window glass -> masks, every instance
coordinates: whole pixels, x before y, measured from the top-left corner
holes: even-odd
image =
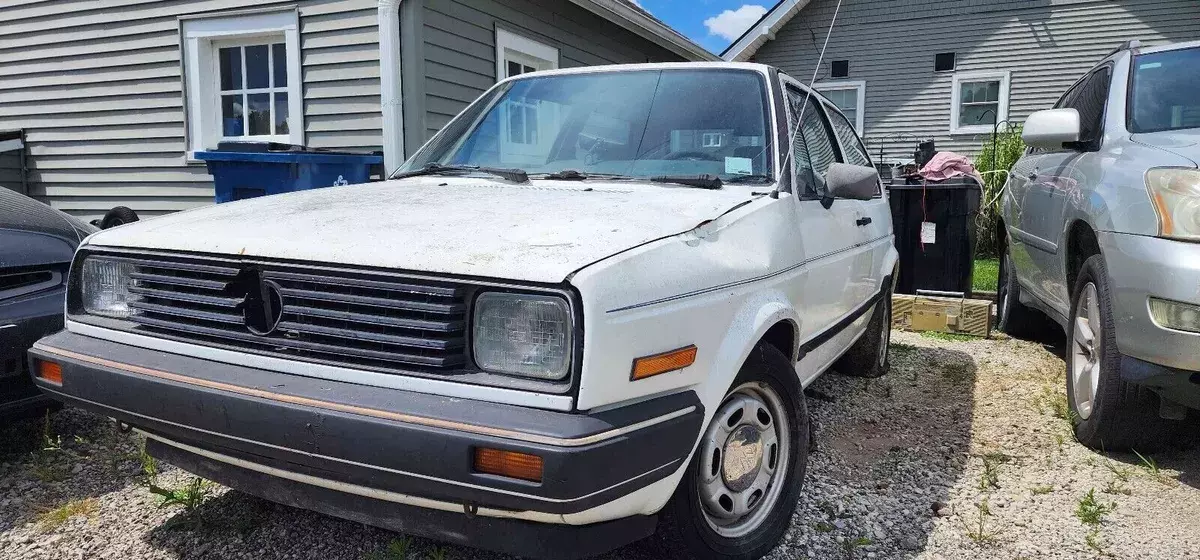
[[[859,90],[856,88],[848,88],[846,89],[824,90],[821,93],[828,99],[852,122],[857,122],[858,100]]]
[[[772,175],[769,123],[767,119],[765,81],[759,73],[742,70],[630,70],[524,78],[510,82],[468,108],[454,124],[413,158],[405,169],[418,168],[432,162],[517,168],[536,174],[567,170],[638,177],[710,174],[729,180],[747,174]]]
[[[993,125],[996,121],[996,116],[999,112],[999,103],[1001,82],[998,78],[993,80],[966,81],[960,82],[959,97],[959,126],[984,125]]]
[[[286,47],[283,43],[223,47],[218,49],[219,76],[221,115],[220,129],[222,137],[267,136],[289,134],[288,111]]]
[[[828,113],[834,131],[845,151],[844,155],[847,163],[863,166],[872,166],[871,161],[856,132],[853,125],[841,114],[832,111]]]
[[[272,46],[273,81],[272,86],[277,87],[284,87],[288,85],[287,67],[286,44],[280,43]]]
[[[1140,55],[1134,58],[1132,66],[1132,78],[1128,103],[1129,130],[1136,133],[1195,128],[1200,127],[1200,77],[1200,47]]]
[[[793,144],[793,156],[797,181],[803,188],[801,197],[815,197],[825,194],[824,176],[829,167],[837,160],[837,153],[827,127],[824,122],[823,113],[815,99],[809,99],[808,94],[795,89],[788,89],[788,96],[792,111],[792,119],[801,118],[800,132]]]
[[[1080,142],[1092,142],[1098,140],[1102,132],[1104,112],[1111,78],[1111,71],[1107,66],[1094,72],[1072,92],[1071,96],[1064,100],[1064,107],[1076,109],[1080,116]]]

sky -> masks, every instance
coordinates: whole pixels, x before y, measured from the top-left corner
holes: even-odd
[[[633,0],[644,8],[692,40],[716,54],[720,54],[727,46],[767,12],[770,7],[774,5],[774,0],[755,1],[739,0]]]

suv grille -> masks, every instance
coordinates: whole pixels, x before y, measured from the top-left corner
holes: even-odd
[[[119,259],[134,265],[132,293],[138,296],[132,301],[134,330],[189,341],[230,346],[266,354],[369,369],[438,372],[465,365],[466,298],[464,286],[419,279],[353,271],[187,257],[140,257]]]

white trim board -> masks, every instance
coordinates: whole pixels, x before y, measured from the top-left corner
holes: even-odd
[[[256,39],[283,42],[286,46],[286,58],[288,81],[286,88],[288,101],[289,131],[288,135],[238,137],[245,140],[283,141],[295,144],[304,144],[303,92],[298,14],[294,8],[275,12],[218,14],[209,17],[180,19],[180,34],[183,50],[185,106],[187,137],[187,159],[192,161],[194,152],[215,148],[222,136],[220,124],[220,101],[215,80],[219,74],[219,62],[216,55],[216,48],[235,43],[245,44]]]
[[[516,58],[521,59],[529,57],[547,63],[533,65],[539,70],[551,70],[560,68],[560,53],[558,48],[552,46],[507,30],[497,26],[495,33],[496,55],[496,82],[503,81],[506,75],[505,66],[506,52],[512,52],[525,56]]]

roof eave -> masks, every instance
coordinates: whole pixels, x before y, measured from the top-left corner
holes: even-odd
[[[719,57],[683,36],[670,27],[621,0],[571,0],[576,4],[610,21],[630,30],[636,34],[690,61],[720,61]]]
[[[780,0],[778,3],[728,47],[721,55],[724,60],[732,62],[744,62],[750,60],[762,45],[775,38],[775,34],[808,4],[812,0]]]

